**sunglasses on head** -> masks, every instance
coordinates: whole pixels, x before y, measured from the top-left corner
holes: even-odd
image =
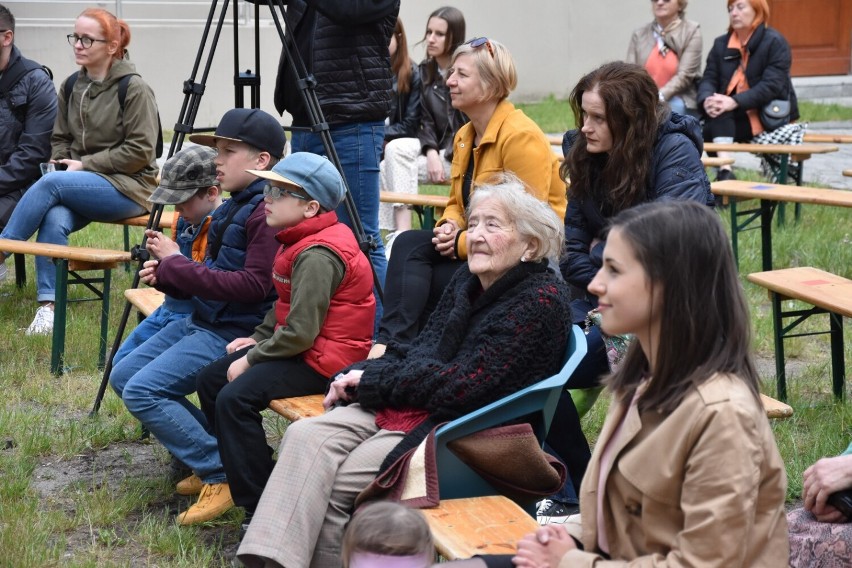
[[[488,51],[492,58],[494,57],[494,52],[493,47],[490,41],[487,37],[479,37],[471,39],[464,44],[469,45],[473,48],[478,48],[486,45]]]
[[[264,197],[268,197],[273,200],[276,200],[286,195],[300,200],[309,201],[309,197],[296,192],[287,188],[280,187],[269,184],[265,184],[263,192]]]

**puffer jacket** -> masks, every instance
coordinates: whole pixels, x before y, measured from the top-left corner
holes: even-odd
[[[57,99],[53,84],[47,73],[38,68],[23,75],[5,96],[0,96],[0,195],[5,195],[13,192],[27,189],[40,175],[39,164],[48,160],[50,156],[50,138],[57,112]],[[13,45],[6,71],[12,70],[15,66],[23,64],[21,52]]]
[[[393,94],[384,137],[386,142],[398,138],[415,138],[420,128],[421,110],[421,95],[422,87],[419,68],[412,64],[409,91],[405,93],[399,93],[396,76],[393,82]]]
[[[731,95],[742,110],[760,109],[774,99],[789,99],[791,103],[791,121],[797,120],[799,116],[796,94],[790,78],[792,59],[789,43],[778,31],[761,23],[755,30],[748,42],[749,58],[746,68],[746,76],[750,90]],[[698,107],[703,109],[704,100],[715,93],[725,93],[732,76],[741,62],[739,51],[727,47],[731,32],[716,38],[707,59],[706,67],[698,89]]]
[[[652,158],[652,164],[647,185],[646,201],[669,200],[691,200],[713,206],[714,198],[701,159],[703,147],[702,133],[698,121],[692,117],[671,113],[669,117],[660,127]],[[593,239],[600,239],[613,209],[609,204],[592,198],[580,199],[572,195],[569,187],[568,205],[565,219],[566,241],[566,254],[561,258],[560,267],[564,278],[580,292],[586,293],[586,288],[602,264],[604,240],[591,247]],[[563,153],[567,156],[578,135],[578,130],[567,131],[563,140]],[[592,306],[596,305],[596,299],[589,294],[588,299]],[[605,190],[590,192],[594,195],[605,195]],[[605,156],[598,162],[602,168],[605,164]],[[601,179],[597,172],[591,179]]]
[[[95,173],[106,179],[120,192],[147,210],[152,206],[147,200],[156,186],[156,147],[159,131],[158,111],[153,91],[141,78],[130,61],[126,58],[114,62],[103,81],[93,81],[88,77],[85,67],[81,69],[72,90],[70,102],[65,99],[64,81],[59,90],[59,107],[51,142],[53,159],[70,159],[82,161],[84,170]],[[118,96],[118,81],[125,75],[136,75],[129,81],[123,113]]]
[[[447,150],[446,159],[452,162],[452,147],[455,134],[468,120],[464,114],[452,107],[448,88],[443,77],[435,72],[431,82],[427,83],[427,79],[430,75],[427,68],[435,63],[429,60],[425,60],[419,64],[420,75],[423,87],[421,102],[421,128],[418,135],[421,145],[421,150],[424,155],[429,149],[442,150]]]
[[[385,120],[390,107],[392,80],[388,47],[399,11],[399,0],[376,0],[372,2],[353,2],[349,0],[288,0],[287,21],[307,70],[316,80],[315,92],[325,119],[330,125]],[[287,110],[293,117],[293,124],[297,126],[309,126],[311,121],[288,61],[286,47],[280,59],[274,99],[276,109],[281,113]]]

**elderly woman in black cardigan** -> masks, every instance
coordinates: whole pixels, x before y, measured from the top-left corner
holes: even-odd
[[[408,346],[390,342],[383,357],[358,363],[344,370],[331,385],[325,407],[348,403],[319,417],[301,420],[289,426],[280,445],[280,456],[237,554],[247,566],[287,566],[340,567],[340,541],[356,497],[394,457],[417,445],[437,424],[459,417],[555,373],[561,364],[571,324],[568,289],[556,272],[555,260],[562,249],[563,225],[551,208],[525,191],[522,182],[515,179],[481,187],[472,193],[468,223],[470,253],[466,265],[456,273],[418,339]]]

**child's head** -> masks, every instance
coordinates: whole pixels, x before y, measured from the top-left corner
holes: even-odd
[[[325,158],[305,151],[292,154],[280,161],[270,171],[248,170],[248,174],[270,180],[264,191],[266,206],[266,220],[268,225],[275,228],[283,228],[295,226],[301,221],[335,209],[339,206],[345,195],[345,186],[341,176],[335,167]]]
[[[191,224],[198,224],[221,204],[221,195],[215,162],[216,151],[206,146],[194,146],[189,148],[183,149],[167,160],[162,169],[160,183],[148,200],[158,204],[173,204],[178,213]]]
[[[434,557],[434,546],[430,530],[425,518],[421,512],[393,502],[380,501],[367,504],[357,511],[347,527],[342,544],[343,568],[424,568],[432,564]]]
[[[273,116],[259,109],[249,109],[237,108],[228,111],[222,118],[213,135],[197,134],[190,136],[190,141],[215,148],[217,152],[216,162],[218,178],[222,190],[233,193],[241,191],[255,181],[255,177],[246,173],[246,170],[267,170],[279,160],[283,154],[286,140],[282,127]]]
[[[717,372],[728,372],[739,376],[757,392],[757,376],[749,355],[750,325],[748,309],[727,236],[717,214],[705,205],[684,201],[668,201],[645,204],[625,210],[612,220],[604,254],[604,263],[588,290],[598,296],[603,331],[610,334],[634,333],[637,338],[619,369],[609,381],[616,394],[629,395],[644,373],[650,372],[653,379],[639,403],[644,407],[671,411],[687,392]]]

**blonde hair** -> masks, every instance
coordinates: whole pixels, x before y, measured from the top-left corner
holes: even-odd
[[[390,556],[410,556],[431,553],[435,547],[427,521],[421,512],[391,501],[377,501],[365,505],[356,512],[345,531],[342,543],[342,556],[343,568],[348,568],[352,555],[356,552],[365,552]]]
[[[486,39],[486,44],[476,47],[472,47],[469,42],[462,44],[454,51],[451,61],[451,68],[455,63],[456,59],[461,55],[471,55],[480,77],[483,89],[487,93],[492,93],[497,100],[504,100],[517,85],[517,73],[513,59],[507,48],[495,40]]]

